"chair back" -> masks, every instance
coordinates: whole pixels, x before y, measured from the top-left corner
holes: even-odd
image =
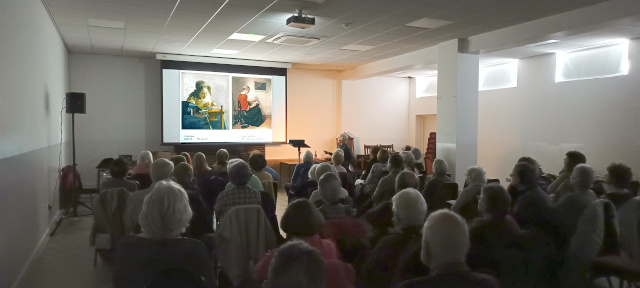
[[[561,274],[563,287],[588,287],[588,280],[586,276],[590,269],[593,260],[599,254],[602,247],[605,230],[604,216],[605,216],[603,204],[606,200],[596,200],[590,204],[580,217],[576,231],[570,242],[565,264]]]
[[[152,183],[152,178],[151,180],[150,174],[134,174],[131,176],[126,178],[129,180],[138,182],[138,190],[140,190],[145,189],[150,187]]]
[[[220,172],[214,176],[209,179],[209,184],[205,188],[200,191],[202,198],[206,206],[210,217],[212,217],[214,211],[213,207],[215,206],[218,196],[224,191],[226,186],[229,182],[228,173],[226,172]]]
[[[432,213],[438,210],[443,209],[450,207],[449,203],[446,201],[456,200],[458,196],[458,184],[454,182],[452,183],[443,183],[438,190],[434,192],[432,199],[431,207],[428,207],[429,213]]]
[[[340,179],[342,188],[343,188],[348,192],[349,196],[349,197],[354,198],[355,196],[355,184],[351,179],[348,172],[339,172],[338,175]]]
[[[173,268],[169,269],[166,269],[159,272],[154,276],[148,284],[142,288],[171,288],[175,287],[188,288],[205,288],[205,282],[200,278],[186,270],[178,268]]]
[[[386,150],[391,153],[394,152],[395,152],[393,146],[393,144],[388,144],[390,145],[379,145],[381,148],[382,149]]]
[[[625,203],[617,213],[620,236],[620,248],[628,256],[632,259],[639,260],[640,258],[640,243],[638,234],[640,231],[638,228],[639,223],[638,218],[640,215],[638,211],[640,208],[640,198],[634,197]]]
[[[231,209],[226,213],[215,234],[216,251],[215,256],[222,269],[226,274],[235,287],[245,279],[251,279],[253,266],[267,251],[277,247],[276,239],[271,226],[261,207],[257,205],[245,205],[243,206],[237,206]]]
[[[125,227],[123,217],[128,198],[131,193],[123,187],[103,190],[94,200],[93,206],[94,208],[94,220],[90,235],[90,245],[95,247],[96,251],[100,254],[104,262],[111,263],[115,254],[115,249],[117,241],[124,235]]]

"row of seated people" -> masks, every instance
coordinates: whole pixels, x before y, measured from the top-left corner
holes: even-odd
[[[314,172],[308,174],[317,185],[314,202],[303,199],[292,202],[283,216],[281,225],[288,238],[301,240],[317,250],[325,261],[326,278],[322,287],[423,287],[414,285],[432,285],[427,287],[498,287],[496,282],[505,287],[586,287],[584,266],[576,265],[575,255],[622,255],[618,226],[622,227],[625,218],[615,219],[616,209],[637,210],[637,206],[628,205],[634,195],[630,191],[631,169],[621,164],[611,164],[601,201],[591,189],[594,182],[594,172],[586,163],[585,156],[573,152],[568,153],[565,167],[556,180],[550,183],[541,173],[540,167],[534,159],[524,157],[514,166],[508,191],[498,184],[486,184],[485,170],[480,167],[470,167],[466,173],[468,185],[459,195],[451,208],[456,214],[449,212],[436,212],[429,203],[431,193],[437,194],[440,186],[453,181],[446,176],[446,161],[434,160],[434,175],[421,193],[416,190],[419,184],[414,171],[405,170],[405,161],[393,155],[388,159],[389,175],[396,174],[392,192],[377,197],[372,208],[361,219],[352,218],[354,201],[343,189],[336,171],[329,163],[317,165]],[[322,273],[318,270],[306,272],[299,270],[307,266],[278,262],[277,250],[266,253],[254,270],[254,280],[287,281],[294,279],[270,279],[276,262],[289,267],[290,271],[281,270],[273,275],[310,275],[304,273]],[[239,190],[228,206],[244,205],[244,194]],[[373,233],[361,232],[364,222],[371,223]],[[244,161],[237,161],[238,167],[246,167],[245,174],[251,173]],[[224,199],[223,194],[233,195],[233,190],[225,190],[217,201]],[[309,276],[295,281],[319,279]],[[229,176],[236,174],[229,164]],[[329,229],[327,223],[341,223]],[[292,221],[297,223],[298,228],[289,226]],[[325,260],[336,260],[331,266]],[[580,246],[584,242],[598,244]],[[374,195],[381,186],[378,182]]]

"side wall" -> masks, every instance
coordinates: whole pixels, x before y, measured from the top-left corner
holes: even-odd
[[[343,80],[342,99],[343,106],[342,117],[342,129],[347,132],[351,132],[355,137],[354,143],[356,154],[364,154],[363,145],[382,144],[393,144],[396,151],[400,151],[403,146],[410,143],[408,135],[410,118],[410,80],[406,78],[384,77],[374,77],[361,80]],[[415,126],[415,115],[413,115],[413,123]]]
[[[58,156],[62,156],[62,165],[67,164],[68,138],[66,134],[69,130],[69,119],[65,113],[61,127],[61,109],[67,86],[67,51],[41,1],[36,0],[8,1],[2,0],[0,6],[0,86],[0,230],[3,234],[0,238],[0,287],[12,287],[21,276],[40,245],[46,240],[46,234],[58,208],[58,194],[55,188],[58,168]],[[61,146],[61,128],[65,131]]]
[[[504,182],[515,162],[521,156],[527,155],[537,159],[545,172],[557,174],[562,167],[564,155],[568,150],[579,150],[586,155],[588,164],[601,175],[606,174],[606,166],[613,162],[623,162],[630,166],[636,176],[640,175],[640,112],[640,40],[635,40],[631,42],[629,58],[632,66],[629,75],[609,78],[585,80],[555,83],[555,55],[544,55],[519,60],[518,87],[512,88],[479,92],[478,163],[487,170],[487,176],[491,178],[499,178]]]

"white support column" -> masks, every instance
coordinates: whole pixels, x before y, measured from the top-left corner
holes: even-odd
[[[437,129],[436,157],[447,161],[450,174],[462,190],[465,179],[464,172],[470,166],[477,165],[478,113],[478,87],[479,55],[459,53],[462,39],[454,39],[438,45],[438,56]]]

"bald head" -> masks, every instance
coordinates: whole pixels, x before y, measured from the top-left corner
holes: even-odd
[[[448,210],[439,210],[428,216],[423,228],[421,260],[432,269],[446,264],[455,263],[464,263],[467,252],[469,248],[469,236],[465,220],[460,216]]]

